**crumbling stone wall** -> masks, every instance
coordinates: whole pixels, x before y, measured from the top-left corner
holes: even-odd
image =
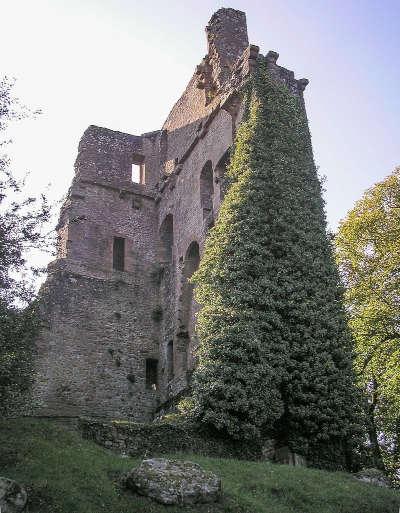
[[[162,422],[150,423],[137,423],[112,421],[105,422],[93,419],[79,418],[78,427],[83,437],[118,453],[135,457],[151,457],[181,452],[200,454],[215,457],[225,457],[250,460],[261,460],[270,459],[268,451],[272,441],[262,443],[257,440],[242,443],[232,440],[227,440],[207,432],[201,431],[191,424],[178,424]]]
[[[36,389],[35,393],[42,415],[77,415],[84,412],[100,416],[131,417],[137,419],[148,419],[156,405],[157,392],[146,385],[146,359],[158,359],[159,348],[158,287],[153,278],[157,265],[157,257],[154,242],[157,236],[157,219],[154,196],[151,186],[131,183],[131,162],[144,161],[147,155],[152,158],[153,141],[90,126],[81,140],[76,166],[76,176],[62,209],[59,223],[60,249],[57,260],[49,266],[49,276],[43,288],[41,301],[45,325],[37,342],[38,356]],[[125,239],[124,271],[113,270],[113,242],[115,236]],[[154,170],[147,164],[146,174],[151,177]],[[146,145],[150,151],[146,156]]]
[[[73,182],[60,214],[58,256],[49,266],[49,276],[40,294],[44,325],[36,344],[38,351],[35,392],[37,414],[63,417],[85,415],[114,418],[128,418],[138,421],[150,420],[156,410],[161,411],[185,390],[196,362],[195,314],[198,308],[192,298],[192,288],[188,280],[197,267],[208,231],[214,224],[224,193],[224,175],[237,128],[242,116],[241,89],[260,58],[257,47],[248,43],[245,13],[232,9],[220,9],[212,17],[206,29],[208,53],[197,68],[185,91],[172,109],[161,130],[137,136],[91,126],[85,132],[79,145]],[[272,75],[301,98],[307,80],[295,80],[294,73],[277,65],[278,53],[270,51],[265,58]],[[141,183],[132,183],[132,164],[140,165]],[[119,264],[115,267],[117,251]]]

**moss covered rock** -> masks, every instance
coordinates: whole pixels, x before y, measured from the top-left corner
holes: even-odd
[[[27,493],[25,489],[15,481],[4,477],[0,477],[0,513],[17,513],[21,512],[25,508],[27,501]]]
[[[198,464],[186,461],[170,460],[162,458],[143,460],[141,464],[127,475],[125,482],[126,487],[137,493],[148,497],[162,504],[187,504],[210,503],[217,502],[221,496],[221,479],[211,472],[203,470]]]

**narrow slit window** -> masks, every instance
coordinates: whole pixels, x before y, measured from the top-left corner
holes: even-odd
[[[173,342],[172,340],[168,342],[167,349],[167,377],[168,381],[172,380],[174,376],[174,371],[173,352],[174,354],[173,346]]]
[[[113,246],[113,268],[116,270],[120,271],[124,271],[125,261],[125,239],[123,238],[118,237],[114,237]]]
[[[146,359],[146,388],[149,389],[153,390],[157,390],[158,386],[158,360],[154,359]]]

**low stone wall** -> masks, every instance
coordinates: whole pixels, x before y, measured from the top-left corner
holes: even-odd
[[[245,444],[241,442],[224,440],[203,432],[188,424],[177,424],[162,422],[149,424],[120,421],[101,421],[93,419],[79,418],[78,426],[84,438],[91,440],[100,445],[111,450],[134,457],[150,457],[181,452],[192,453],[215,457],[222,457],[252,460],[268,459],[268,450],[258,442],[249,442]]]
[[[344,451],[334,447],[315,446],[309,453],[308,458],[292,452],[288,447],[279,445],[272,439],[260,440],[238,441],[221,437],[186,422],[158,421],[151,423],[138,423],[126,421],[114,421],[85,418],[78,418],[78,428],[84,438],[91,440],[100,445],[121,454],[125,454],[134,457],[154,457],[182,452],[214,457],[232,458],[247,460],[268,460],[278,463],[296,466],[307,466],[335,471],[351,469],[342,456],[338,456]]]

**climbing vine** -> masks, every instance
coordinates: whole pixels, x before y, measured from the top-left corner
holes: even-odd
[[[193,277],[196,288],[196,298],[201,307],[197,322],[197,332],[200,340],[199,363],[193,377],[193,395],[185,407],[197,421],[237,439],[272,436],[280,443],[308,457],[321,444],[343,453],[357,431],[358,400],[353,382],[352,361],[352,341],[347,330],[339,279],[327,233],[321,187],[314,162],[306,115],[301,100],[269,75],[263,59],[243,93],[246,111],[238,131],[227,175],[230,184],[214,228],[210,232],[199,269]]]

